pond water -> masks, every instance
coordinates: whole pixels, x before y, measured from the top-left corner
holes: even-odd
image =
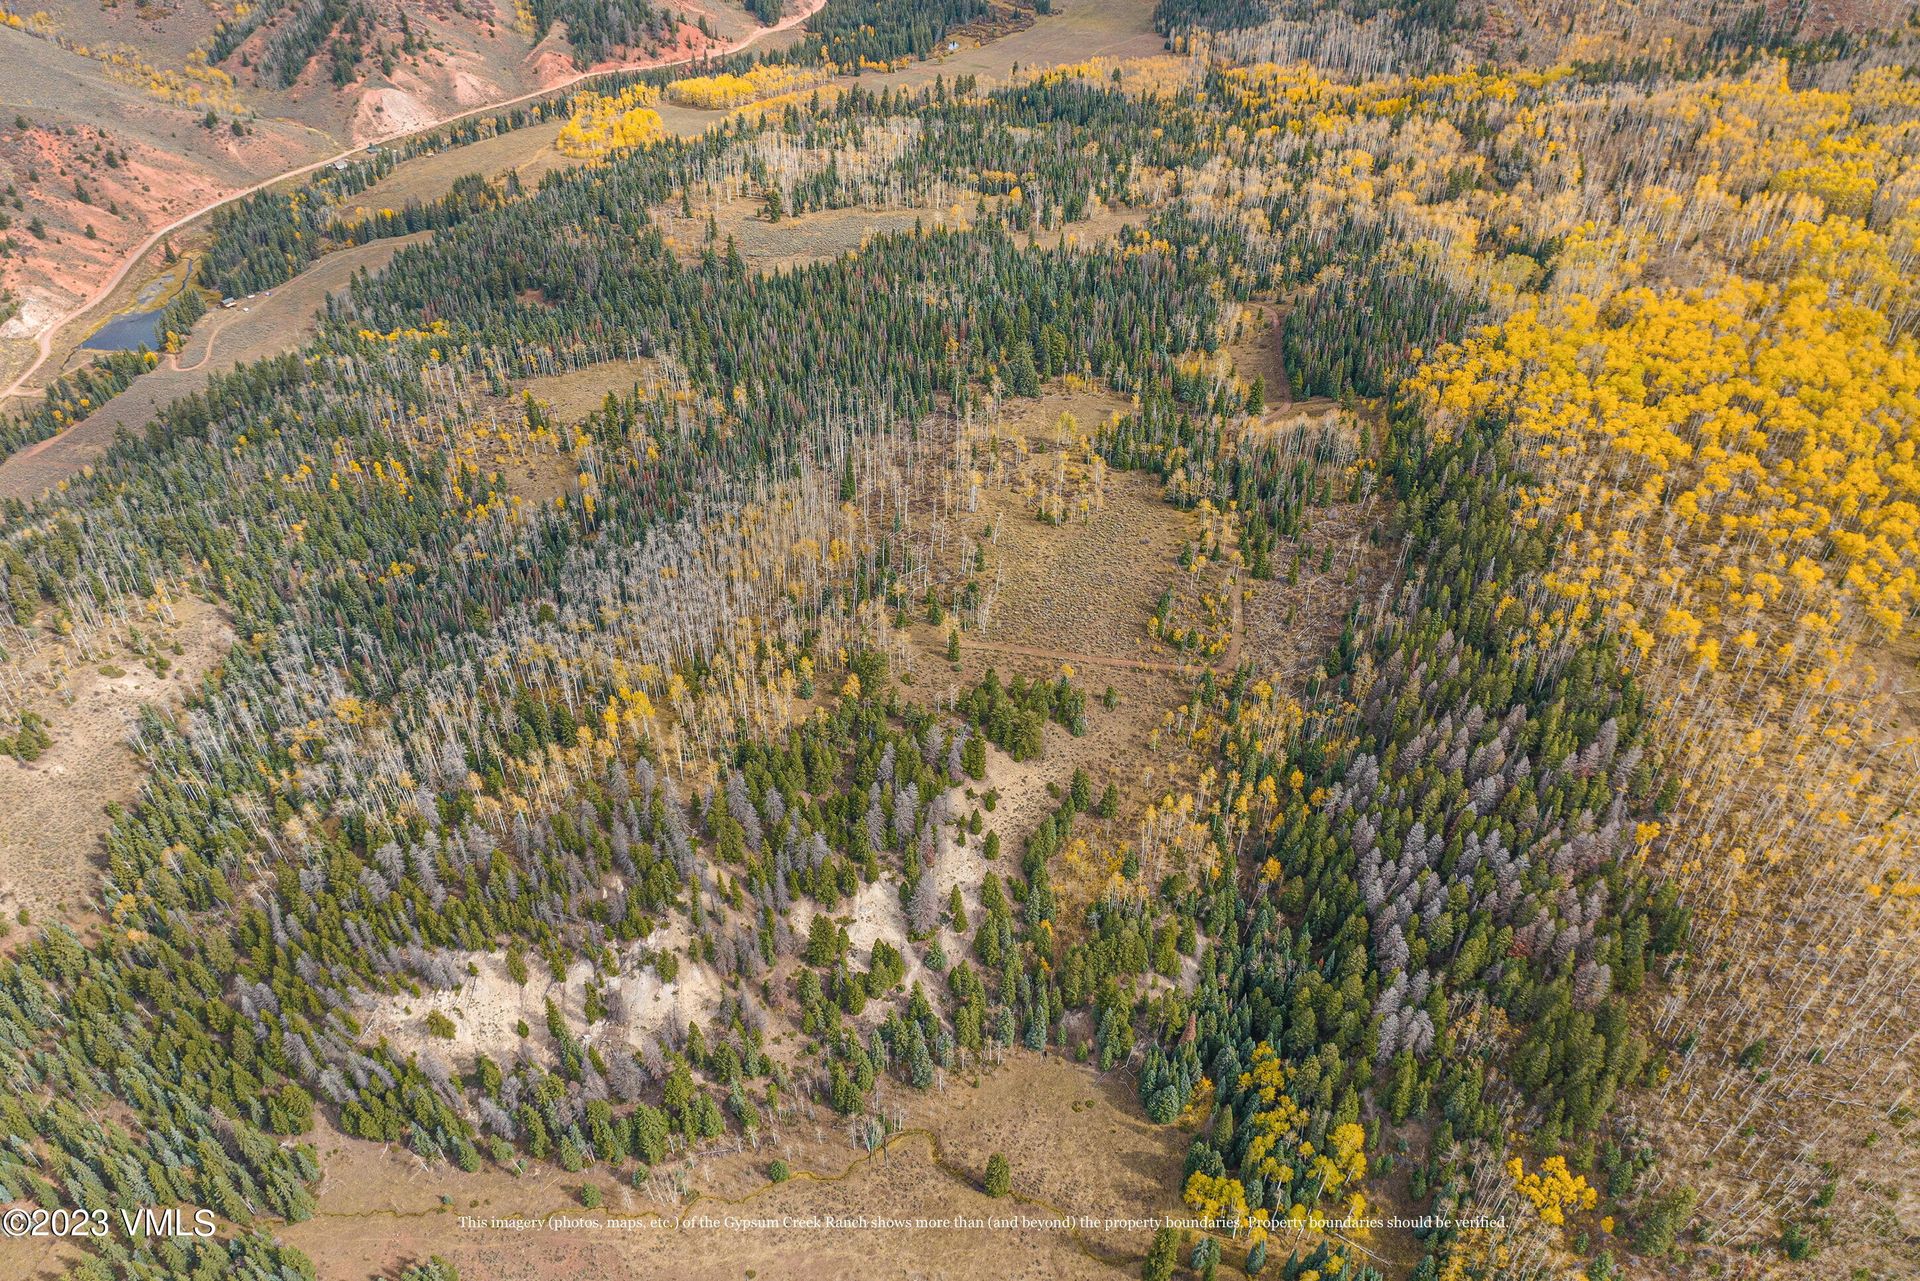
[[[108,351],[126,351],[146,347],[157,351],[160,345],[159,331],[163,310],[157,308],[147,311],[126,313],[110,321],[85,341],[84,346],[89,349]]]

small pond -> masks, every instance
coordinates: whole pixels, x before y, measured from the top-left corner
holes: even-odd
[[[163,309],[158,308],[147,311],[131,312],[115,317],[82,344],[88,349],[106,351],[127,351],[145,347],[157,351],[160,345],[159,332]]]

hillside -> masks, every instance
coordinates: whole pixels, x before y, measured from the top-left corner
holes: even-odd
[[[734,45],[762,28],[757,18],[725,2],[657,10],[647,6],[516,13],[487,4],[264,3],[231,11],[198,4],[128,5],[62,0],[26,14],[9,11],[0,34],[0,67],[6,71],[8,119],[0,123],[0,176],[10,208],[0,282],[11,299],[6,339],[35,339],[48,320],[87,300],[95,283],[160,226],[286,170],[565,82],[592,67],[680,60]]]
[[[0,814],[25,817],[0,845],[0,1204],[82,1229],[0,1239],[0,1273],[110,1277],[1039,1276],[1380,1281],[1920,1275],[1916,1075],[1920,557],[1920,18],[1910,8],[1185,1],[1011,5],[830,0],[790,42],[728,63],[616,73],[322,167],[224,206],[132,288],[167,298],[158,345],[68,372],[0,435]],[[206,1211],[193,1236],[84,1225],[146,1202]],[[76,132],[105,201],[160,174]]]

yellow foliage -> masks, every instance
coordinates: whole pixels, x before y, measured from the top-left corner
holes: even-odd
[[[555,140],[556,149],[573,159],[596,160],[616,151],[648,146],[665,135],[664,125],[655,107],[659,96],[654,86],[636,85],[610,96],[586,90],[572,98],[570,118]]]
[[[1515,1157],[1508,1161],[1507,1170],[1518,1192],[1533,1206],[1545,1223],[1564,1227],[1566,1210],[1570,1208],[1589,1210],[1597,1205],[1598,1193],[1584,1177],[1570,1172],[1563,1157],[1557,1155],[1545,1159],[1537,1173],[1525,1172],[1523,1158]]]
[[[709,110],[731,109],[779,95],[790,95],[823,83],[827,77],[821,69],[787,64],[759,64],[742,74],[725,73],[684,78],[668,85],[665,96],[674,103]]]
[[[1777,285],[1727,273],[1713,283],[1684,290],[1631,287],[1604,304],[1582,296],[1518,310],[1503,323],[1440,351],[1412,382],[1414,392],[1442,424],[1488,408],[1505,414],[1556,468],[1534,500],[1554,510],[1582,510],[1581,529],[1570,531],[1580,576],[1559,572],[1552,584],[1571,598],[1598,595],[1620,619],[1646,625],[1635,602],[1645,594],[1662,602],[1653,630],[1692,651],[1705,641],[1734,642],[1766,607],[1784,599],[1820,611],[1854,598],[1891,633],[1920,601],[1920,355],[1872,309],[1834,297],[1825,282],[1804,274]],[[1711,554],[1725,572],[1695,583],[1669,567],[1706,561]],[[1671,546],[1675,522],[1701,555]]]

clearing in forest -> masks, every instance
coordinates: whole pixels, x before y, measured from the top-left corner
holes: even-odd
[[[967,640],[1008,654],[1066,661],[1093,659],[1164,661],[1165,655],[1152,650],[1146,624],[1156,600],[1181,574],[1177,555],[1192,533],[1190,516],[1164,501],[1162,484],[1146,473],[1114,471],[1089,461],[1082,440],[1129,407],[1124,397],[1102,392],[1050,392],[1035,399],[1009,398],[995,427],[1004,474],[985,489],[972,535],[985,545],[984,579],[992,585],[984,622]]]
[[[884,1106],[900,1128],[884,1149],[869,1153],[849,1144],[845,1119],[816,1104],[798,1102],[777,1135],[673,1155],[636,1188],[610,1179],[598,1166],[572,1175],[544,1162],[517,1176],[495,1170],[467,1175],[447,1165],[426,1167],[400,1148],[344,1137],[323,1122],[313,1135],[327,1171],[313,1218],[281,1228],[282,1238],[308,1252],[321,1276],[369,1276],[399,1259],[439,1254],[467,1275],[530,1279],[666,1275],[736,1281],[749,1273],[823,1281],[849,1276],[976,1275],[1012,1278],[1112,1278],[1118,1268],[1134,1275],[1152,1233],[1130,1228],[974,1230],[939,1228],[858,1231],[805,1227],[794,1220],[883,1214],[891,1219],[1085,1216],[1136,1219],[1167,1212],[1166,1189],[1177,1183],[1185,1134],[1147,1122],[1124,1075],[1102,1075],[1054,1056],[1014,1050],[997,1067],[947,1075],[933,1092],[889,1089]],[[995,1151],[1011,1161],[1011,1197],[992,1199],[981,1190],[987,1158]],[[593,1223],[576,1229],[540,1228],[537,1251],[524,1232],[488,1225],[488,1220],[542,1220],[555,1215]],[[601,1192],[602,1209],[582,1209],[579,1192],[584,1183]],[[785,1162],[792,1177],[775,1184],[767,1172],[775,1158]],[[699,1226],[700,1216],[736,1220],[736,1228]]]
[[[182,702],[233,643],[233,635],[218,609],[193,597],[178,597],[169,606],[150,603],[137,620],[99,629],[83,645],[75,638],[5,627],[7,659],[0,668],[0,733],[18,743],[23,714],[44,727],[44,745],[28,759],[0,753],[0,911],[11,924],[24,909],[34,921],[50,917],[75,920],[93,899],[100,873],[98,842],[109,826],[104,806],[133,799],[144,769],[127,742],[141,708],[151,705],[166,707]]]
[[[601,408],[609,394],[619,397],[629,394],[636,386],[649,387],[663,372],[663,364],[654,358],[609,360],[561,373],[524,379],[514,385],[515,395],[530,394],[545,405],[557,423],[572,424]]]
[[[767,218],[765,200],[740,196],[708,206],[694,205],[692,218],[684,217],[678,204],[653,210],[668,245],[686,262],[697,261],[708,247],[711,228],[713,251],[723,253],[730,238],[749,269],[765,271],[784,270],[832,260],[857,249],[872,235],[910,231],[915,227],[964,226],[971,223],[970,209],[919,207],[879,209],[852,207],[785,216],[776,222]]]

